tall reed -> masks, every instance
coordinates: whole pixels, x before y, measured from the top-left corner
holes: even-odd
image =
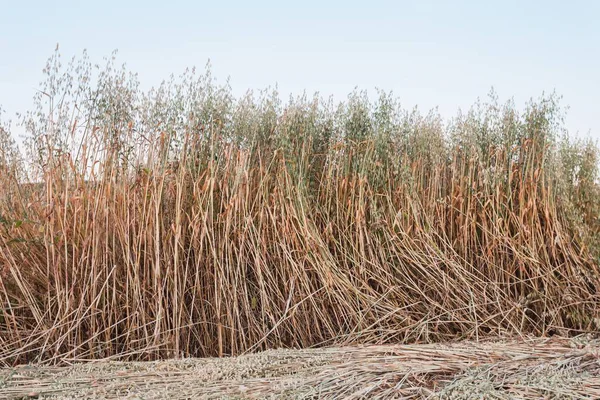
[[[184,356],[223,356],[282,346],[304,347],[334,343],[427,342],[498,335],[595,333],[600,327],[600,219],[599,152],[594,144],[569,140],[563,129],[556,95],[546,96],[519,111],[512,103],[501,105],[493,96],[448,123],[436,115],[403,110],[394,97],[383,92],[374,103],[357,91],[341,104],[304,96],[282,103],[276,92],[267,91],[235,99],[228,86],[217,86],[209,72],[198,74],[193,70],[150,91],[142,91],[135,75],[115,66],[113,57],[102,67],[92,65],[86,55],[63,67],[56,53],[45,68],[46,78],[35,100],[38,107],[21,118],[29,134],[25,156],[17,150],[6,126],[0,136],[0,364],[34,361],[59,362],[106,357],[141,360]]]

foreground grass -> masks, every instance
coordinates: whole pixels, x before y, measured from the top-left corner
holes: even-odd
[[[597,148],[591,143],[570,141],[561,127],[561,114],[555,96],[544,97],[521,110],[490,100],[446,123],[436,115],[403,110],[392,96],[383,93],[375,103],[357,92],[340,105],[320,99],[299,98],[284,105],[274,93],[235,99],[228,88],[216,86],[209,75],[198,76],[191,72],[150,92],[142,92],[135,77],[109,64],[96,72],[85,57],[65,69],[54,56],[46,69],[47,77],[37,98],[37,109],[23,117],[29,136],[24,157],[15,147],[7,126],[0,135],[0,365],[32,362],[65,363],[73,360],[112,357],[130,360],[233,355],[279,347],[427,342],[509,335],[573,335],[600,329],[599,267],[600,197]]]
[[[222,398],[357,399],[361,398],[468,399],[530,399],[551,398],[569,399],[598,398],[600,394],[600,357],[597,341],[556,339],[550,340],[536,340],[426,345],[391,345],[295,350],[273,350],[233,358],[191,359],[128,363],[107,361],[79,364],[67,367],[47,367],[25,366],[0,371],[0,397],[5,398],[90,399],[111,398],[152,399]]]

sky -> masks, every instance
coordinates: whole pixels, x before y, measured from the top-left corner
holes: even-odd
[[[178,75],[188,67],[204,67],[210,58],[214,76],[223,84],[229,78],[235,95],[276,85],[283,97],[316,92],[342,101],[356,86],[375,95],[375,88],[393,92],[405,108],[417,106],[424,111],[437,107],[443,117],[453,117],[459,109],[466,110],[480,97],[485,98],[493,86],[501,101],[513,98],[519,107],[528,100],[553,91],[563,96],[562,105],[569,107],[566,124],[571,133],[600,139],[600,5],[600,1],[426,1],[266,1],[112,1],[30,1],[0,0],[0,105],[6,112],[4,119],[31,108],[33,95],[43,77],[42,69],[58,43],[66,60],[86,49],[93,61],[100,61],[117,48],[119,61],[138,74],[144,87],[155,86],[172,74]]]

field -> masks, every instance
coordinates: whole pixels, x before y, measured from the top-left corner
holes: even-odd
[[[519,110],[511,101],[501,105],[493,94],[448,122],[436,114],[402,109],[396,97],[382,91],[375,101],[362,92],[352,93],[343,103],[304,95],[284,103],[273,90],[235,98],[227,85],[219,87],[209,73],[192,70],[149,91],[142,90],[136,76],[108,59],[105,66],[94,66],[85,55],[64,65],[57,53],[49,59],[34,110],[20,117],[28,139],[18,148],[7,122],[0,133],[0,367],[32,363],[47,365],[48,371],[79,361],[105,359],[133,362],[178,358],[235,356],[267,350],[261,357],[327,358],[308,378],[326,376],[333,362],[345,375],[343,360],[366,360],[367,373],[385,367],[387,350],[401,358],[400,344],[415,354],[439,351],[451,375],[464,373],[463,357],[428,344],[530,337],[573,337],[600,330],[600,196],[598,147],[592,141],[570,138],[562,124],[563,113],[557,95],[546,95]],[[227,368],[256,358],[248,354],[239,359],[189,362],[199,368]],[[176,371],[187,368],[186,360],[138,367],[173,366]],[[596,367],[589,369],[585,386],[597,388]],[[271,353],[270,348],[325,349]],[[270,387],[260,373],[260,367],[253,385]],[[486,358],[485,351],[464,357]],[[286,375],[276,375],[285,387]],[[102,368],[109,375],[114,364]]]

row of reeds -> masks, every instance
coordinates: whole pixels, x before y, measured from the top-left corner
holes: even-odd
[[[113,58],[103,67],[93,66],[85,56],[63,67],[57,54],[49,60],[35,110],[21,117],[29,136],[22,157],[5,128],[0,135],[0,364],[42,360],[52,362],[113,356],[142,360],[178,356],[221,356],[281,346],[308,346],[331,343],[434,341],[508,334],[564,334],[596,331],[600,328],[599,267],[600,205],[597,149],[593,143],[569,140],[563,130],[556,96],[547,96],[519,111],[511,102],[501,106],[493,97],[446,123],[437,114],[403,110],[393,96],[382,92],[375,102],[356,92],[341,104],[303,96],[283,104],[274,91],[234,99],[228,86],[217,86],[209,73],[198,75],[193,70],[150,91],[141,91],[136,76],[115,67]]]

